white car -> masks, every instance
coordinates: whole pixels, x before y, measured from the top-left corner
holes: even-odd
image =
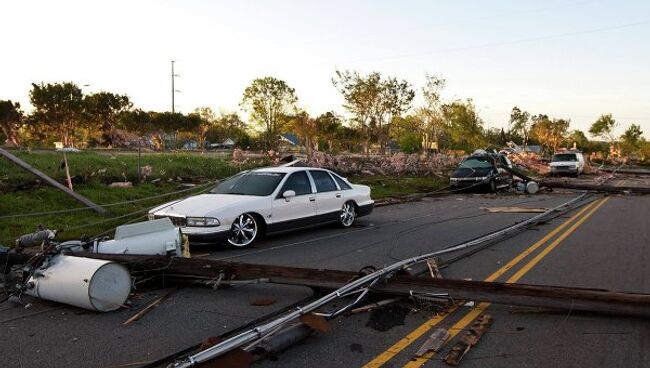
[[[571,175],[578,176],[582,174],[584,170],[585,161],[582,153],[575,151],[562,151],[554,154],[550,163],[550,172],[551,176],[560,175]]]
[[[316,224],[337,222],[344,227],[350,227],[356,218],[371,213],[374,206],[368,186],[353,184],[329,170],[303,167],[274,167],[256,169],[240,173],[222,182],[209,192],[159,206],[149,212],[149,220],[167,217],[187,235],[192,242],[213,242],[226,240],[233,247],[246,247],[251,245],[263,235],[268,233],[292,230]]]

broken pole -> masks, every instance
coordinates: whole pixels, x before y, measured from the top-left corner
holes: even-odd
[[[417,277],[399,274],[387,279],[386,283],[371,289],[372,292],[392,296],[409,296],[412,292],[437,294],[448,293],[455,299],[482,301],[506,305],[525,306],[599,313],[613,315],[623,315],[650,318],[650,294],[626,293],[604,290],[564,287],[489,282]],[[264,278],[270,283],[302,286],[326,289],[336,289],[349,283],[360,275],[356,272],[228,262],[205,259],[151,256],[98,254],[79,253],[78,256],[111,260],[128,266],[134,272],[151,270],[164,274],[168,277],[174,274],[216,278],[221,277],[225,280],[240,280]],[[5,262],[1,254],[0,262]]]
[[[26,162],[15,156],[4,149],[0,148],[0,154],[13,163],[45,181],[49,184],[62,191],[88,207],[101,214],[106,214],[107,210],[91,201],[85,197],[71,190],[45,174],[39,170],[33,167]]]
[[[650,188],[646,187],[626,186],[603,185],[588,183],[578,183],[569,181],[549,180],[544,180],[539,183],[540,187],[569,189],[593,191],[613,193],[621,193],[626,192],[640,194],[650,194]]]

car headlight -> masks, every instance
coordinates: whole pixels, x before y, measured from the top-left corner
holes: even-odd
[[[187,226],[198,227],[215,227],[220,225],[220,223],[218,219],[209,217],[187,217],[186,220]]]

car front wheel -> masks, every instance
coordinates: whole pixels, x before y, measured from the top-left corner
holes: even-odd
[[[356,216],[355,205],[351,202],[344,203],[340,213],[339,224],[343,227],[350,227],[353,223]]]
[[[250,214],[242,214],[233,221],[228,239],[228,243],[233,247],[242,248],[252,245],[258,236],[259,230],[259,226],[254,216]]]

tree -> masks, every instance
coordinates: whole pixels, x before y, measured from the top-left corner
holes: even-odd
[[[10,100],[0,100],[0,127],[5,137],[5,143],[15,146],[19,146],[20,142],[18,131],[23,118],[23,113],[18,102],[13,102]]]
[[[528,112],[520,110],[516,105],[511,111],[510,120],[510,130],[515,133],[523,137],[523,143],[524,147],[527,147],[531,128],[530,114]]]
[[[531,130],[532,133],[537,139],[545,150],[554,152],[565,139],[571,121],[567,119],[551,119],[546,115],[540,114],[532,117],[533,124]]]
[[[318,133],[318,126],[315,119],[311,118],[307,112],[303,111],[299,111],[289,117],[289,127],[293,132],[297,134],[304,144],[307,156],[311,156],[312,150],[314,148],[318,149],[317,145],[318,141],[317,137]]]
[[[573,130],[570,134],[567,139],[567,146],[572,146],[575,144],[576,148],[584,151],[590,149],[589,140],[583,132],[579,130]]]
[[[483,128],[483,123],[478,114],[472,101],[469,99],[465,101],[456,101],[442,106],[443,118],[445,119],[446,127],[450,139],[455,149],[462,149],[466,151],[472,151],[484,145]]]
[[[318,116],[315,120],[316,125],[319,133],[319,139],[324,140],[327,144],[328,151],[331,152],[335,149],[333,143],[336,139],[337,135],[341,130],[343,128],[342,123],[342,118],[335,113],[330,111],[322,114]]]
[[[635,124],[631,124],[629,128],[620,137],[622,145],[622,150],[625,155],[629,155],[639,151],[645,143],[645,141],[643,138],[643,133],[640,126]]]
[[[90,126],[101,130],[102,134],[102,140],[107,146],[111,147],[113,143],[113,135],[119,119],[120,114],[128,110],[133,106],[127,95],[120,95],[108,92],[100,92],[89,95],[84,98],[85,115]]]
[[[275,148],[279,142],[277,137],[286,121],[286,117],[295,107],[297,100],[294,89],[288,86],[286,82],[272,77],[256,78],[244,91],[241,103],[242,107],[249,112],[251,120],[258,124],[262,129],[262,134],[266,147]]]
[[[146,112],[140,109],[136,109],[134,110],[126,111],[121,114],[118,118],[118,126],[132,132],[134,132],[142,136],[146,134],[151,133],[153,129],[151,118],[152,113]]]
[[[381,74],[377,72],[364,76],[355,71],[337,71],[332,81],[335,87],[342,95],[345,101],[344,108],[354,115],[353,122],[365,134],[364,151],[369,153],[369,144],[375,138],[383,152],[386,134],[385,124],[393,117],[398,116],[409,109],[415,94],[407,81],[394,78],[382,79]]]
[[[64,146],[69,147],[74,146],[74,132],[78,125],[82,121],[83,105],[83,96],[81,90],[76,84],[69,82],[64,83],[44,84],[32,84],[32,89],[30,92],[30,99],[31,103],[34,107],[33,117],[35,121],[39,123],[39,128],[50,130],[57,134],[62,141]]]
[[[592,124],[589,130],[590,134],[595,137],[599,137],[609,141],[611,144],[615,143],[616,139],[614,135],[614,131],[618,124],[611,114],[603,114]]]
[[[421,129],[424,136],[424,145],[427,150],[432,146],[431,143],[435,141],[435,145],[439,151],[441,146],[440,141],[445,128],[442,108],[441,93],[446,84],[446,80],[438,76],[432,75],[425,75],[426,82],[422,90],[424,101],[424,106],[417,110],[417,115],[421,117],[423,123]]]
[[[197,128],[197,141],[198,145],[201,149],[205,148],[206,137],[209,130],[214,127],[217,123],[217,119],[216,115],[213,110],[209,107],[199,107],[194,110],[194,114],[198,115],[200,122]]]

